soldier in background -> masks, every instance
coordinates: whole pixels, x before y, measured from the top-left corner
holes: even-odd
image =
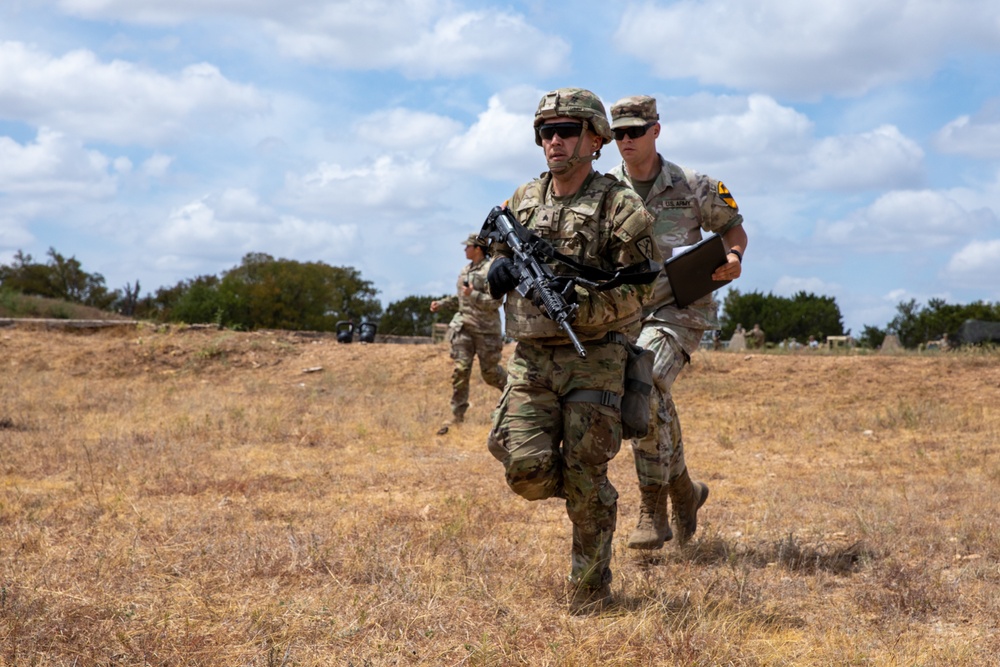
[[[620,449],[622,434],[620,403],[624,390],[627,338],[638,334],[643,302],[651,286],[620,285],[599,293],[568,284],[559,290],[580,307],[572,326],[587,352],[580,358],[563,329],[545,315],[531,297],[519,295],[509,247],[495,243],[496,258],[488,276],[493,296],[507,295],[506,332],[518,342],[508,365],[509,381],[496,410],[488,443],[491,453],[504,464],[506,480],[511,490],[529,501],[562,498],[573,526],[570,569],[571,613],[597,612],[611,602],[611,559],[618,495],[607,474],[608,463]],[[660,261],[660,254],[651,238],[651,218],[631,188],[593,170],[592,163],[612,137],[603,102],[589,90],[565,88],[547,93],[539,103],[534,121],[536,143],[543,148],[549,170],[540,177],[517,188],[509,203],[510,211],[525,228],[553,245],[558,252],[579,263],[612,273],[626,267]],[[568,274],[564,264],[549,260],[556,276]]]
[[[645,304],[643,326],[637,344],[654,352],[654,416],[648,437],[631,441],[641,496],[640,519],[628,542],[629,548],[659,549],[672,535],[666,508],[669,495],[677,538],[682,544],[691,539],[697,527],[697,511],[708,498],[709,488],[701,482],[692,482],[685,463],[681,427],[671,392],[672,384],[698,346],[705,330],[719,328],[717,305],[710,294],[683,309],[677,307],[665,272],[658,277],[652,299]],[[692,245],[702,239],[702,230],[721,234],[728,250],[728,262],[714,271],[713,280],[738,279],[747,238],[734,198],[721,182],[667,161],[657,152],[655,143],[661,131],[654,97],[634,96],[621,99],[611,107],[612,129],[623,163],[609,172],[632,187],[641,197],[647,210],[654,216],[654,237],[664,258],[671,257],[673,248]]]
[[[750,344],[749,346],[753,349],[763,349],[765,342],[765,333],[761,328],[759,324],[756,322],[751,331],[747,333],[747,338]]]
[[[452,377],[451,422],[446,422],[438,432],[438,436],[447,433],[451,423],[462,423],[469,405],[469,390],[474,357],[478,355],[482,378],[490,386],[502,390],[506,384],[507,372],[500,364],[503,347],[499,309],[502,304],[502,298],[496,299],[489,294],[487,275],[490,264],[484,243],[473,233],[464,241],[466,258],[471,262],[460,271],[457,284],[457,294],[430,303],[430,310],[434,312],[457,301],[458,310],[449,324],[446,340],[450,343],[451,356],[455,363]]]

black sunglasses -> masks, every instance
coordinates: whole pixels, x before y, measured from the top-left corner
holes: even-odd
[[[619,141],[623,140],[626,136],[633,139],[637,139],[645,135],[649,129],[655,125],[654,121],[642,126],[634,126],[622,128],[617,128],[613,130],[615,140]]]
[[[563,122],[543,124],[536,129],[542,139],[549,141],[557,134],[563,139],[580,136],[583,129],[583,123]]]

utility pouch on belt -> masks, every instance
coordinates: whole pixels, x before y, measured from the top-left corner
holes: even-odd
[[[631,343],[626,343],[627,360],[625,368],[624,395],[621,402],[621,413],[624,439],[642,438],[648,435],[651,417],[650,404],[650,396],[653,386],[653,371],[654,355],[652,351]]]
[[[592,402],[620,409],[622,429],[623,439],[643,438],[648,434],[651,416],[650,411],[650,396],[653,386],[653,370],[654,356],[653,352],[631,343],[621,333],[609,333],[602,342],[614,342],[624,346],[627,353],[624,382],[624,395],[620,397],[612,392],[595,390],[581,389],[573,390],[561,398],[565,402]]]

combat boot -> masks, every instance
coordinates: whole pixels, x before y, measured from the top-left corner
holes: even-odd
[[[599,613],[611,606],[612,598],[610,584],[605,583],[596,588],[581,585],[576,588],[570,601],[569,611],[570,615],[586,615]]]
[[[672,511],[674,527],[680,544],[685,544],[692,538],[697,528],[697,510],[706,502],[709,492],[708,486],[701,482],[692,482],[686,469],[680,476],[669,484],[669,494]]]
[[[629,536],[628,548],[641,549],[660,549],[666,541],[672,539],[672,533],[669,523],[667,508],[668,493],[667,487],[659,485],[640,486],[640,494],[641,503],[639,520],[637,526]]]

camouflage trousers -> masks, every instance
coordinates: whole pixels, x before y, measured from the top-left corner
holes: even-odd
[[[502,390],[506,384],[507,372],[500,364],[503,347],[502,336],[469,332],[463,329],[454,334],[451,340],[450,354],[455,363],[452,376],[452,388],[451,411],[456,421],[462,421],[469,404],[470,382],[474,357],[478,354],[482,379],[489,385]]]
[[[663,324],[645,324],[636,344],[652,351],[654,355],[653,377],[654,389],[650,397],[651,411],[650,431],[645,438],[631,441],[639,486],[667,485],[683,473],[686,467],[681,426],[675,405],[672,398],[672,384],[688,361],[688,355],[696,349],[704,331]]]
[[[617,509],[617,492],[607,477],[608,463],[620,450],[622,429],[619,408],[594,403],[563,401],[562,397],[577,389],[609,391],[619,396],[623,393],[625,350],[619,343],[585,344],[588,356],[580,359],[572,346],[539,346],[519,342],[508,365],[509,380],[494,414],[493,427],[488,439],[490,453],[504,464],[507,485],[516,493],[527,500],[562,498],[573,526],[570,580],[573,584],[595,588],[611,580],[610,564]]]

